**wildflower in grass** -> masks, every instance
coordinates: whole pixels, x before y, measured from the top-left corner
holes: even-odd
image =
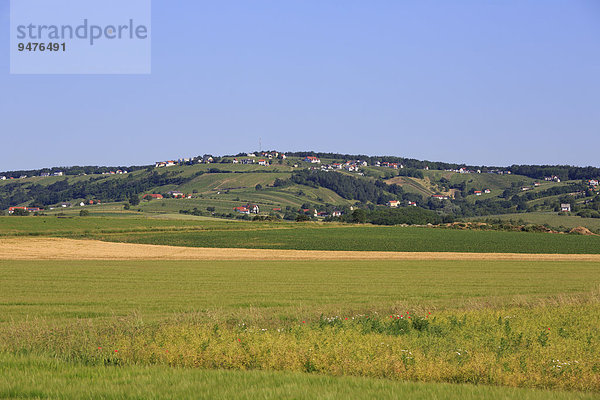
[[[98,347],[98,350],[102,350],[102,347]]]
[[[114,352],[117,353],[119,351],[115,349]]]

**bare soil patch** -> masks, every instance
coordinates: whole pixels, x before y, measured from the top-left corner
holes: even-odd
[[[538,254],[492,253],[414,252],[343,251],[289,250],[223,248],[198,248],[137,244],[104,242],[95,240],[81,240],[58,238],[5,238],[0,241],[0,260],[482,260],[565,261],[589,261],[600,262],[600,254]]]

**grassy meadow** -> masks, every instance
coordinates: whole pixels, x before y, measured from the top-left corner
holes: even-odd
[[[599,263],[591,261],[494,260],[483,256],[480,260],[353,260],[319,259],[299,261],[250,260],[246,261],[173,260],[131,261],[0,260],[0,398],[248,398],[419,398],[468,399],[473,398],[574,399],[597,398],[600,393],[600,278]],[[591,236],[400,227],[226,221],[179,215],[145,218],[131,214],[122,218],[85,217],[0,217],[0,238],[59,237],[187,246],[291,249],[545,253],[598,253],[599,237]]]
[[[413,390],[454,398],[464,389],[466,398],[482,395],[517,395],[520,391],[460,386],[459,393],[437,383],[471,384],[575,391],[568,394],[558,392],[553,395],[582,398],[579,392],[600,393],[600,332],[596,329],[600,316],[600,275],[595,262],[478,261],[290,261],[286,262],[166,261],[135,262],[113,261],[0,261],[0,275],[4,288],[0,295],[0,366],[16,377],[0,384],[0,394],[16,397],[59,390],[60,376],[76,374],[75,388],[94,375],[100,377],[85,390],[117,396],[120,390],[105,382],[112,376],[135,384],[127,395],[143,397],[139,383],[154,377],[177,382],[193,375],[222,396],[232,396],[232,392],[215,384],[230,374],[234,382],[256,388],[261,379],[270,379],[272,387],[265,394],[275,396],[300,385],[307,398],[330,378],[313,375],[362,377],[371,379],[346,381],[361,388],[361,396],[379,392],[385,398]],[[321,398],[332,398],[337,383],[329,383]],[[59,380],[46,386],[39,382],[50,381],[49,370],[58,372]],[[431,382],[436,385],[398,385],[397,381]],[[183,397],[195,387],[190,383],[180,388]],[[545,392],[523,392],[523,396],[544,396]],[[253,371],[250,375],[212,370]],[[29,374],[19,374],[19,368],[28,368]],[[281,382],[286,389],[277,389],[275,382]],[[256,392],[247,398],[264,398]],[[280,375],[257,371],[286,372]],[[307,382],[314,378],[315,389]]]

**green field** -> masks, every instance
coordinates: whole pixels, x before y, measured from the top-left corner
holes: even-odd
[[[330,400],[343,398],[362,399],[389,399],[408,398],[418,400],[441,399],[477,399],[518,398],[524,400],[561,400],[565,399],[584,400],[598,398],[592,394],[587,394],[485,386],[393,382],[379,379],[319,376],[307,374],[274,372],[178,369],[161,366],[100,367],[65,363],[51,358],[0,355],[0,398],[6,399],[27,398],[50,398],[54,399],[99,398],[108,400],[177,399],[255,399],[276,400],[284,398]]]
[[[0,322],[18,321],[24,318],[41,318],[55,320],[125,316],[135,312],[146,320],[155,320],[178,313],[194,313],[212,309],[228,317],[250,309],[259,310],[257,317],[271,316],[280,314],[298,319],[315,319],[320,315],[346,311],[387,313],[395,308],[408,306],[424,310],[450,308],[478,303],[501,304],[509,303],[517,296],[541,298],[558,294],[576,294],[592,291],[600,285],[600,267],[594,262],[573,262],[477,261],[334,261],[330,260],[277,262],[273,261],[167,261],[0,261],[3,289],[0,295]],[[247,314],[242,319],[251,319],[255,315]]]
[[[600,264],[590,261],[500,261],[484,257],[480,260],[351,260],[274,261],[266,259],[249,261],[160,260],[156,261],[0,260],[0,398],[160,398],[372,398],[513,398],[536,399],[597,398],[600,393],[600,330]],[[557,253],[598,253],[600,238],[593,236],[445,229],[440,228],[273,222],[241,222],[159,213],[150,218],[130,213],[119,217],[0,217],[0,237],[61,237],[186,246],[295,249]]]
[[[335,398],[338,382],[344,382],[364,396],[394,397],[408,392],[424,397],[457,398],[522,395],[526,398],[583,398],[578,392],[563,394],[468,386],[400,384],[393,381],[442,382],[600,392],[597,356],[600,350],[598,287],[600,280],[597,263],[588,262],[424,261],[357,261],[263,262],[168,261],[133,262],[115,261],[0,261],[3,290],[0,294],[0,367],[9,380],[0,380],[1,397],[43,397],[57,392],[68,377],[75,376],[60,398],[73,398],[79,389],[93,396],[129,396],[142,399],[146,390],[157,391],[156,398],[168,395],[165,388],[183,382],[176,392],[187,398],[200,385],[216,396],[232,396],[235,385],[245,386],[248,398],[270,398],[299,390],[308,398],[318,391],[321,398]],[[217,369],[282,371],[287,374],[208,371]],[[315,375],[368,377],[385,380],[320,377]],[[229,376],[233,381],[231,388],[218,387]],[[132,382],[126,390],[113,382]],[[260,389],[262,380],[267,380],[264,394]],[[164,384],[145,386],[147,380]]]
[[[241,222],[195,218],[190,219],[160,218],[147,218],[133,215],[127,218],[77,217],[69,218],[47,217],[0,217],[0,235],[26,235],[100,239],[108,241],[182,246],[199,247],[287,249],[310,250],[358,250],[427,252],[524,253],[600,254],[600,237],[540,233],[490,231],[478,231],[420,227],[347,225],[335,224],[305,224],[282,222],[271,223],[259,222]]]
[[[488,216],[484,217],[472,218],[473,220],[500,219],[506,221],[511,221],[515,223],[522,221],[526,223],[537,224],[541,225],[546,224],[552,227],[557,227],[573,228],[583,226],[591,230],[596,231],[600,231],[600,219],[596,218],[583,218],[578,216],[560,215],[554,212],[527,212],[529,213],[508,214]]]

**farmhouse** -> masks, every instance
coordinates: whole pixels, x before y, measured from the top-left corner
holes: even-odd
[[[242,162],[242,164],[246,164],[245,165],[249,164],[253,164],[255,161],[252,159],[243,159]]]
[[[387,206],[391,208],[395,208],[399,207],[401,202],[397,200],[391,200],[387,202]]]
[[[412,201],[409,201],[408,204],[409,206],[413,206],[416,207],[417,205],[417,203]]]
[[[184,193],[177,191],[171,191],[167,193],[175,198],[183,198],[185,197]]]
[[[142,197],[147,200],[156,199],[163,199],[163,195],[159,194],[147,194]]]
[[[571,212],[571,204],[561,204],[561,212]]]
[[[233,210],[239,213],[246,214],[254,213],[255,214],[259,214],[260,210],[259,206],[257,205],[245,205],[247,206],[243,206],[235,207]]]
[[[304,162],[313,163],[321,163],[321,160],[319,158],[312,156],[308,156],[303,159]]]
[[[442,195],[432,195],[432,198],[440,200],[447,200],[448,198],[448,196]]]
[[[484,193],[487,194],[491,193],[491,190],[490,189],[486,189],[485,188]]]
[[[55,172],[51,175],[56,176],[62,176],[65,174],[61,171],[56,171],[58,172]]]
[[[342,212],[340,211],[333,211],[332,214],[333,217],[340,217],[342,216]]]
[[[6,180],[7,179],[6,176],[0,176],[0,180]]]
[[[591,179],[593,180],[589,180],[589,185],[592,186],[597,186],[599,185],[599,181],[597,180]]]
[[[476,196],[480,196],[482,195],[482,191],[474,191],[474,193]]]
[[[264,159],[260,159],[258,162],[259,165],[264,166],[270,166],[269,161],[268,161]]]

